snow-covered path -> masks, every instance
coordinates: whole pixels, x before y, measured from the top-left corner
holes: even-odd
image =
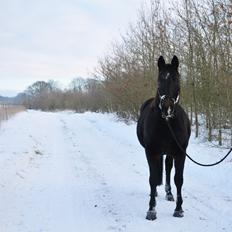
[[[164,197],[164,186],[158,187],[159,195],[157,201],[158,220],[152,222],[144,220],[149,198],[148,169],[143,150],[138,143],[135,134],[135,125],[129,126],[115,120],[113,115],[93,114],[95,113],[75,114],[70,112],[50,113],[30,111],[18,114],[0,127],[0,232],[70,232],[139,231],[218,231],[232,231],[232,163],[230,158],[218,167],[212,168],[201,168],[187,161],[185,169],[185,181],[183,190],[185,217],[180,219],[171,216],[176,205],[172,202],[167,202]],[[226,151],[208,147],[192,139],[188,150],[196,159],[207,162],[211,162],[219,159],[218,154],[225,154]],[[175,194],[175,186],[172,190]]]

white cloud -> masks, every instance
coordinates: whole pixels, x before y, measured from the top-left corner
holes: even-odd
[[[79,76],[88,76],[97,64],[98,57],[102,56],[113,40],[119,37],[119,32],[124,32],[130,22],[135,20],[138,8],[141,4],[141,0],[111,0],[69,0],[65,1],[47,0],[34,1],[18,0],[0,1],[0,84],[0,88],[15,89],[24,88],[36,80],[41,80],[54,79],[66,83],[74,77]]]

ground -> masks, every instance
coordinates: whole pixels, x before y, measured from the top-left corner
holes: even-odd
[[[176,218],[172,216],[175,206],[174,202],[165,201],[164,186],[158,188],[159,195],[157,199],[157,220],[149,222],[145,219],[149,198],[148,169],[144,152],[137,140],[135,132],[135,124],[127,125],[119,121],[111,114],[102,114],[90,113],[78,114],[71,112],[65,112],[49,113],[37,111],[26,111],[18,114],[8,121],[1,124],[0,131],[0,232],[85,232],[126,231],[131,232],[164,231],[205,232],[232,231],[232,166],[231,157],[215,168],[201,168],[186,159],[183,193],[184,202],[183,207],[185,214],[184,218]],[[228,150],[213,148],[192,138],[187,151],[196,159],[203,162],[213,162],[221,158]],[[173,185],[173,193],[175,193],[175,186]]]

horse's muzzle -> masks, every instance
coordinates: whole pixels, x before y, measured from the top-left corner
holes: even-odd
[[[172,98],[168,97],[164,97],[166,98],[161,99],[160,104],[161,113],[162,117],[163,118],[167,119],[175,117],[174,116],[174,110],[175,102]]]
[[[174,116],[174,112],[171,114],[167,114],[167,115],[163,113],[162,114],[162,118],[167,119],[175,117]]]

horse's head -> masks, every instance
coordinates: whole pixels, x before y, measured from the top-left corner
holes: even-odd
[[[164,59],[161,55],[158,60],[159,75],[158,78],[158,85],[157,94],[159,98],[159,109],[160,107],[162,113],[162,117],[167,119],[173,117],[174,117],[174,113],[175,107],[179,100],[180,88],[179,78],[179,74],[178,70],[179,62],[178,58],[174,55],[171,64],[166,64]]]

